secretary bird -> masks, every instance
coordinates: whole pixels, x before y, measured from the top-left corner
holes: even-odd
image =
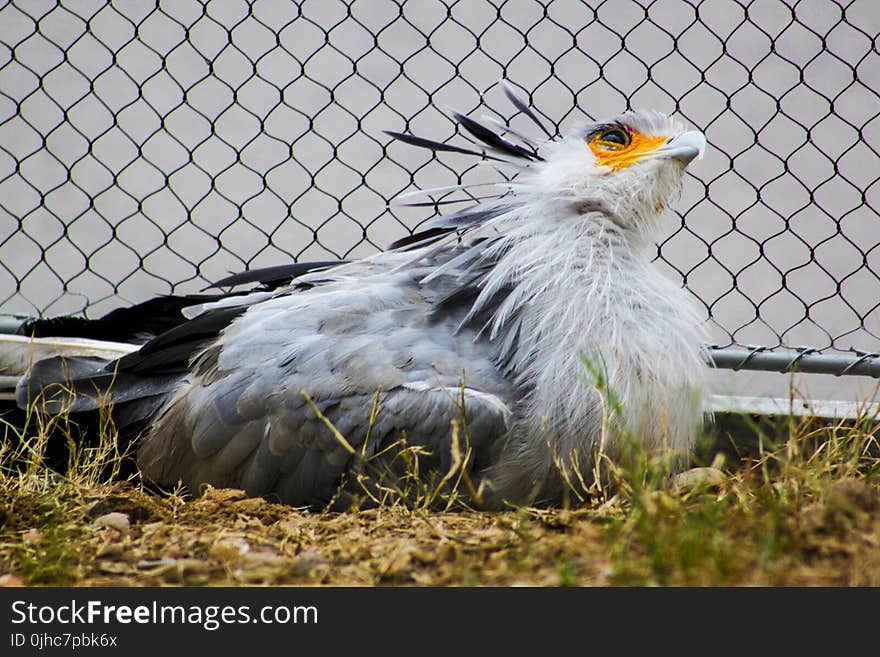
[[[680,190],[683,171],[706,148],[705,136],[656,111],[628,111],[609,120],[584,124],[562,138],[554,139],[524,100],[504,85],[509,100],[544,131],[538,140],[493,120],[450,114],[470,143],[459,146],[390,131],[389,136],[413,146],[474,156],[515,176],[499,185],[500,193],[429,221],[425,230],[395,243],[387,250],[353,262],[303,263],[234,276],[219,284],[261,283],[249,292],[170,298],[118,311],[116,320],[134,317],[142,328],[141,347],[118,358],[55,356],[36,361],[17,386],[16,401],[22,408],[39,401],[45,412],[83,414],[109,404],[120,435],[133,435],[137,465],[148,480],[163,486],[182,484],[194,495],[206,485],[231,487],[293,505],[341,508],[364,502],[364,471],[402,478],[401,449],[417,449],[420,475],[437,480],[458,466],[477,502],[496,507],[509,503],[560,504],[576,489],[592,485],[600,453],[613,460],[628,442],[683,462],[700,432],[707,372],[700,313],[687,292],[654,268],[655,238]],[[99,320],[81,320],[82,336],[103,325],[102,338],[139,339]],[[38,320],[23,327],[26,334],[51,332],[51,320]],[[149,309],[169,315],[149,334]],[[454,188],[423,190],[432,199]]]

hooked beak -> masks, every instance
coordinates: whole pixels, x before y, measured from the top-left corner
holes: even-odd
[[[677,159],[686,166],[695,158],[702,158],[706,148],[707,143],[704,134],[698,131],[689,131],[671,139],[664,145],[656,149],[655,154],[660,157]]]

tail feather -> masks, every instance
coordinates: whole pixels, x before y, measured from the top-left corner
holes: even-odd
[[[224,278],[211,287],[229,288],[245,284],[256,284],[256,291],[229,291],[195,295],[167,295],[115,310],[97,319],[67,316],[31,319],[17,328],[17,334],[0,334],[0,415],[18,429],[31,429],[41,416],[67,415],[78,428],[77,442],[88,443],[94,439],[105,413],[109,413],[121,447],[135,441],[160,410],[185,375],[195,354],[247,308],[253,298],[268,294],[304,274],[334,266],[337,261],[298,263],[253,270]],[[62,454],[67,439],[53,440],[60,445]],[[64,465],[64,454],[52,463]],[[199,314],[190,319],[192,309],[199,309]]]
[[[27,377],[22,377],[16,389],[16,401],[21,409],[35,404],[38,410],[53,415],[65,413],[79,413],[98,410],[110,406],[116,407],[120,405],[158,396],[163,396],[172,390],[179,380],[180,375],[166,375],[142,377],[132,373],[118,370],[114,366],[117,362],[95,357],[55,356],[35,362]]]
[[[89,318],[78,316],[63,316],[47,318],[33,318],[23,323],[17,331],[19,335],[38,338],[47,337],[82,338],[104,341],[140,344],[159,334],[184,322],[183,309],[194,304],[203,303],[218,299],[220,295],[186,295],[182,296],[168,295],[153,298],[131,306],[118,308],[98,318]]]

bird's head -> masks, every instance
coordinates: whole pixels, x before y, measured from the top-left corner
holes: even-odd
[[[606,121],[587,123],[558,140],[523,99],[505,82],[503,90],[514,106],[541,129],[548,139],[534,139],[492,118],[480,121],[453,110],[452,117],[461,127],[461,134],[476,147],[459,146],[399,132],[387,132],[397,140],[437,152],[452,152],[478,156],[491,165],[523,174],[500,186],[508,188],[503,195],[475,197],[487,202],[432,219],[426,225],[427,230],[395,242],[394,247],[433,243],[454,231],[471,231],[484,225],[515,240],[530,234],[554,234],[568,240],[572,233],[558,230],[563,225],[573,228],[577,235],[588,233],[583,228],[612,226],[629,243],[649,244],[655,237],[663,214],[680,192],[683,172],[690,162],[704,152],[707,143],[701,131],[687,130],[681,122],[657,111],[628,111]],[[481,182],[418,190],[405,195],[445,195],[458,190],[470,190],[487,185]],[[459,200],[434,200],[434,204],[463,202]],[[407,202],[402,205],[424,206],[433,203]]]
[[[706,146],[705,136],[699,131],[687,131],[680,122],[661,113],[652,111],[629,111],[607,121],[591,123],[580,127],[565,138],[551,144],[544,164],[535,171],[537,186],[543,196],[550,197],[569,214],[588,215],[597,211],[609,214],[623,229],[634,229],[641,233],[655,227],[656,217],[673,202],[680,190],[682,174],[689,163],[695,158],[701,156]]]

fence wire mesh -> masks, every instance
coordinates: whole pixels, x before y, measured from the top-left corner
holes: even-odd
[[[390,199],[416,185],[433,187],[490,175],[451,154],[433,155],[390,142],[381,131],[406,129],[434,138],[455,139],[446,106],[472,113],[488,105],[518,126],[496,83],[503,77],[527,93],[538,114],[562,130],[585,117],[604,118],[630,107],[650,107],[677,114],[706,133],[711,148],[688,177],[678,207],[681,218],[658,247],[659,262],[703,302],[714,340],[722,347],[799,348],[821,353],[878,351],[880,288],[880,117],[880,6],[873,0],[638,1],[524,0],[370,0],[114,2],[26,0],[0,7],[0,312],[49,315],[84,311],[93,316],[158,293],[195,291],[232,271],[299,260],[367,255],[412,230],[435,210],[387,207]]]

